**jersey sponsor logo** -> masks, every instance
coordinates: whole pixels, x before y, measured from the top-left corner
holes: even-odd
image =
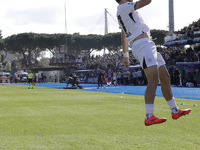
[[[128,2],[129,5],[134,5],[134,3]]]

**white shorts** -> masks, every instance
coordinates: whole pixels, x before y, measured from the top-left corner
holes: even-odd
[[[131,47],[132,48],[132,52],[135,57],[140,63],[141,67],[144,69],[151,66],[157,65],[158,67],[158,68],[163,65],[165,65],[165,62],[161,54],[158,52],[157,51],[155,44],[150,38],[145,38],[138,40],[133,43]]]

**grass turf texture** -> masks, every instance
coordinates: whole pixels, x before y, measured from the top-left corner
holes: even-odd
[[[23,149],[48,150],[128,150],[147,149],[156,150],[154,149],[167,150],[177,149],[186,150],[195,150],[200,149],[200,131],[199,127],[200,123],[200,101],[196,100],[176,99],[177,103],[180,108],[192,108],[192,113],[177,120],[172,120],[168,105],[162,97],[156,97],[155,106],[155,115],[158,117],[168,117],[167,123],[146,127],[144,124],[145,111],[144,104],[144,97],[142,96],[109,93],[91,92],[75,90],[54,89],[41,87],[35,87],[29,90],[27,86],[17,85],[7,85],[5,86],[0,86],[0,150],[14,149],[19,150]],[[197,104],[197,107],[193,107],[192,104]],[[186,105],[179,105],[182,103]]]

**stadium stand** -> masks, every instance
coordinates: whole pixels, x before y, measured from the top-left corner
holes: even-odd
[[[165,44],[163,45],[168,46],[176,46],[190,44],[200,43],[200,19],[197,21],[195,21],[188,26],[178,31],[176,31],[170,35],[167,35],[165,38]]]

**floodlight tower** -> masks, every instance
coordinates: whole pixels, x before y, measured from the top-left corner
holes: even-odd
[[[107,35],[108,33],[108,21],[107,14],[108,12],[106,7],[105,10],[105,31],[104,35]],[[106,48],[105,50],[105,46],[104,49],[103,54],[105,54]]]
[[[169,34],[173,33],[174,31],[174,0],[169,0]]]
[[[107,13],[107,9],[105,7],[105,35],[108,34],[108,22]]]
[[[65,27],[66,41],[65,46],[66,50],[66,54],[68,50],[67,47],[67,22],[66,9],[66,0],[64,0],[64,4],[65,18]]]

